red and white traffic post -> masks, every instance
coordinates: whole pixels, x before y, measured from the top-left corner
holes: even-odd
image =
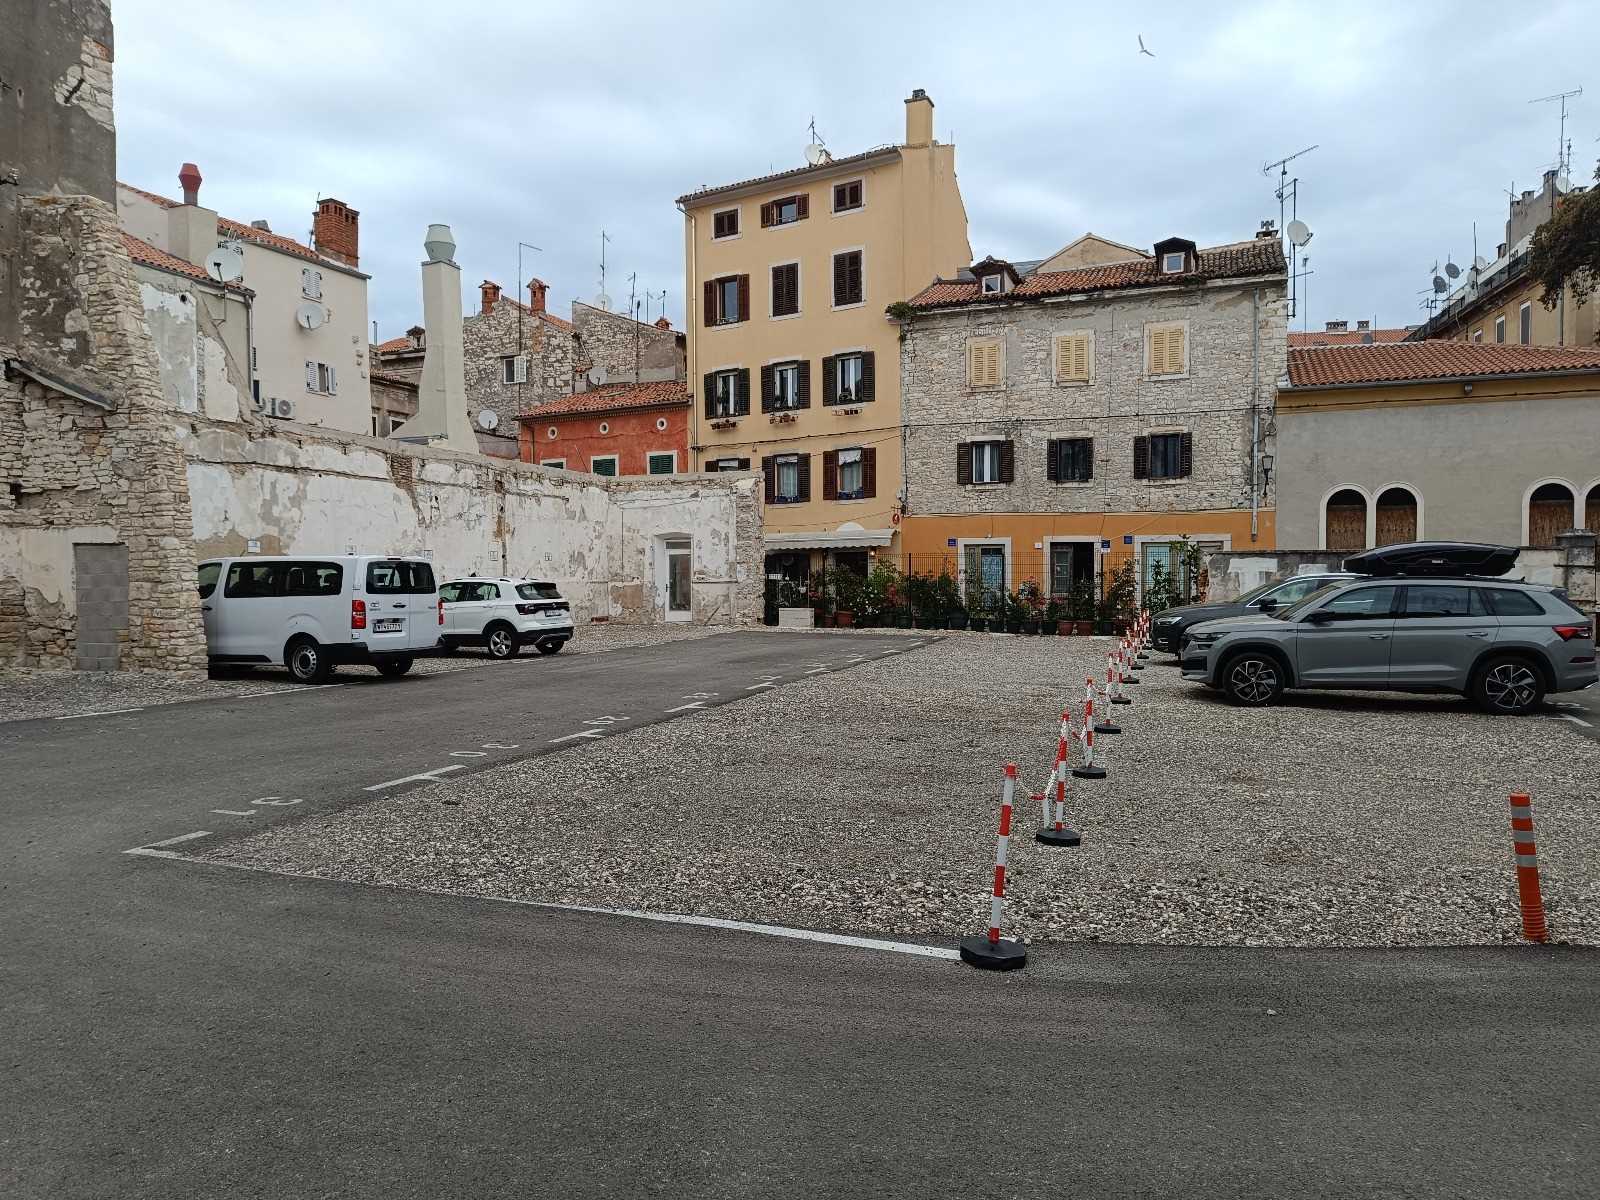
[[[1093,725],[1094,732],[1103,735],[1113,735],[1122,733],[1121,728],[1110,719],[1110,706],[1116,676],[1115,653],[1107,654],[1104,689],[1098,694],[1101,702],[1101,715]],[[1092,689],[1088,698],[1092,703],[1095,697]]]
[[[1549,937],[1541,892],[1530,794],[1515,793],[1510,795],[1512,837],[1514,844],[1516,877],[1524,937],[1531,942],[1546,943]]]
[[[1150,636],[1152,625],[1152,616],[1147,610],[1140,617],[1138,627],[1138,638],[1136,650],[1136,657],[1138,661],[1143,662],[1149,661]]]
[[[1017,779],[1017,766],[1007,763],[1005,771],[988,933],[962,938],[959,944],[959,953],[963,961],[980,968],[1002,970],[1019,968],[1026,964],[1025,945],[1019,939],[1001,939],[1000,932],[1003,915],[1007,851]]]
[[[1119,649],[1127,666],[1124,675],[1124,682],[1130,684],[1137,684],[1141,682],[1138,677],[1139,667],[1132,649],[1133,643],[1130,638],[1125,638],[1121,641]]]
[[[1069,709],[1062,714],[1057,754],[1046,793],[1040,797],[1042,805],[1042,825],[1035,837],[1039,843],[1056,846],[1076,846],[1080,844],[1080,835],[1065,825],[1065,812],[1071,729],[1071,715]],[[1052,819],[1049,797],[1050,790],[1054,790],[1054,810]]]
[[[1116,663],[1115,678],[1111,689],[1112,693],[1110,703],[1118,705],[1130,705],[1133,701],[1123,693],[1123,684],[1126,677],[1125,670],[1130,652],[1126,646],[1117,654]]]
[[[1086,682],[1086,696],[1084,710],[1084,725],[1082,733],[1083,751],[1083,762],[1071,770],[1074,777],[1090,779],[1104,779],[1107,773],[1104,768],[1096,765],[1094,761],[1094,740],[1095,726],[1093,709],[1094,701],[1094,681],[1091,676]]]

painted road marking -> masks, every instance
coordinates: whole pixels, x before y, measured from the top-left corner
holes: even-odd
[[[200,830],[124,851],[125,854],[174,859],[182,859],[188,856],[163,848],[211,835],[211,831]]]
[[[487,753],[483,751],[452,751],[448,753],[452,757],[470,758],[487,757]]]
[[[143,710],[143,706],[130,707],[111,710],[99,710],[77,714],[58,716],[52,719],[59,720],[69,720],[131,712]]]
[[[693,710],[703,709],[705,706],[702,701],[694,701],[686,704],[663,710],[666,713],[675,713]]]
[[[519,744],[484,743],[481,747],[486,750],[513,750],[519,748]]]
[[[825,672],[829,669],[825,666],[824,666],[807,669],[804,673],[808,675]]]
[[[211,812],[215,814],[243,817],[255,816],[258,810],[253,809],[249,810],[236,810],[214,809]]]
[[[752,690],[769,689],[775,686],[772,682],[767,681],[763,681],[752,685],[748,685],[744,690]]]
[[[1559,714],[1555,719],[1571,722],[1587,728],[1593,728],[1592,723],[1570,714]]]
[[[713,691],[709,692],[703,691],[684,695],[683,699],[703,700],[717,697],[721,693]]]
[[[601,730],[587,730],[581,732],[550,739],[547,744],[558,744],[578,739],[593,739],[605,736]]]
[[[585,720],[583,723],[587,725],[607,725],[622,722],[629,720],[627,716],[606,715],[599,717]]]
[[[425,782],[429,783],[438,782],[438,776],[450,772],[465,769],[464,764],[452,764],[428,771],[368,786],[362,790],[377,791],[413,782]]]

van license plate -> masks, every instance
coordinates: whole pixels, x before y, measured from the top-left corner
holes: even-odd
[[[374,621],[374,633],[398,632],[404,628],[404,618],[379,618]]]

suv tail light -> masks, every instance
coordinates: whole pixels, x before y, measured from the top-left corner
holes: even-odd
[[[1569,625],[1558,625],[1553,627],[1553,631],[1564,641],[1589,638],[1590,632],[1590,626],[1586,624]]]
[[[526,615],[532,615],[543,611],[543,606],[538,604],[524,603],[517,603],[516,610],[519,614]]]
[[[440,626],[444,624],[444,602],[442,598],[437,601],[437,622]]]
[[[352,599],[350,626],[353,630],[367,628],[367,616],[365,600],[360,599]]]

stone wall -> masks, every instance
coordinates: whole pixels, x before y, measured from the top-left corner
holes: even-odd
[[[576,344],[570,324],[544,314],[539,314],[503,295],[485,312],[481,310],[463,321],[465,383],[469,412],[474,416],[485,407],[500,415],[501,427],[514,439],[517,415],[572,391]],[[502,358],[521,353],[529,355],[528,378],[525,384],[505,384]]]
[[[1252,360],[1252,284],[1105,293],[1088,299],[1024,304],[917,316],[906,327],[901,360],[909,512],[924,514],[1127,512],[1181,512],[1249,508],[1251,497],[1251,403],[1253,378],[1263,422],[1271,415],[1274,388],[1286,364],[1286,307],[1281,280],[1264,280],[1259,286],[1257,361]],[[1173,480],[1136,480],[1133,476],[1133,438],[1154,431],[1192,433],[1192,476]],[[961,486],[956,481],[956,446],[964,440],[990,436],[1015,442],[1015,480],[1011,485]],[[1187,322],[1189,369],[1184,377],[1151,379],[1145,373],[1145,329],[1150,323]],[[1067,437],[1093,438],[1094,479],[1087,483],[1053,483],[1046,476],[1047,441]],[[1088,331],[1092,336],[1091,383],[1059,384],[1054,381],[1052,335]],[[1001,338],[1004,383],[998,388],[974,389],[968,386],[967,349],[970,339]]]
[[[626,315],[575,302],[571,309],[580,364],[586,364],[589,370],[603,371],[607,382],[683,381],[686,377],[685,356],[682,335],[671,329],[635,321]]]

